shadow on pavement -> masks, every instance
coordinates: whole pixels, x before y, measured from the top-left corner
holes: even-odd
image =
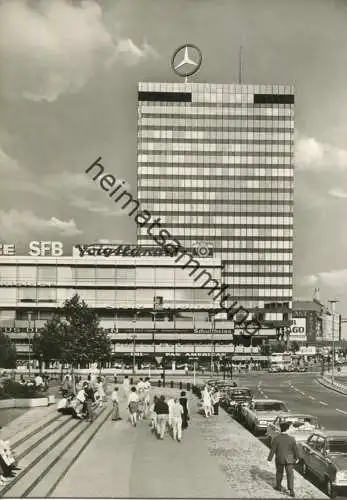
[[[257,466],[253,466],[252,468],[251,466],[250,472],[252,479],[255,480],[258,478],[262,479],[265,482],[271,486],[274,486],[275,482],[275,474],[268,471]]]

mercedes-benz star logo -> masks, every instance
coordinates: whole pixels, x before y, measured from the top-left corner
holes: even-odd
[[[192,44],[186,44],[179,47],[174,53],[172,57],[171,65],[174,72],[179,76],[183,77],[187,77],[192,75],[198,71],[201,65],[202,61],[202,54],[199,48]]]

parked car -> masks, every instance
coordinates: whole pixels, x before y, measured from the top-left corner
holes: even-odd
[[[280,367],[278,366],[271,366],[268,370],[269,373],[275,373],[280,372],[282,371]]]
[[[253,397],[253,392],[249,388],[245,387],[237,387],[235,388],[233,387],[226,390],[221,400],[221,405],[227,412],[232,414],[233,416],[237,417],[240,410],[240,406],[251,402]]]
[[[287,405],[283,401],[268,399],[254,399],[250,404],[241,408],[241,417],[247,427],[255,434],[264,434],[266,431],[269,424],[279,415],[289,412]]]
[[[291,427],[288,429],[287,433],[293,436],[296,440],[299,443],[305,442],[315,429],[321,429],[321,426],[319,425],[318,418],[314,416],[306,414],[295,414],[290,413],[287,415],[283,415],[277,416],[273,422],[267,427],[266,435],[269,439],[270,446],[274,437],[280,434],[280,423],[287,422],[291,423]]]
[[[300,463],[302,472],[305,476],[310,471],[319,479],[324,482],[327,493],[331,498],[335,498],[337,494],[347,495],[347,431],[339,431],[327,430],[313,432],[306,442],[302,444],[301,449],[302,458]]]

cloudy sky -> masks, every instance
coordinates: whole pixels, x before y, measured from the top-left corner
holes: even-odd
[[[244,79],[246,83],[288,83],[296,86],[295,268],[295,296],[311,298],[314,287],[320,287],[321,299],[336,298],[340,300],[339,309],[347,317],[347,240],[346,236],[347,196],[347,57],[347,2],[343,0],[75,0],[67,1],[3,0],[0,4],[0,110],[0,170],[1,176],[0,241],[24,246],[33,239],[62,240],[67,247],[77,243],[88,243],[100,239],[135,242],[136,229],[128,217],[118,213],[100,190],[84,176],[84,169],[101,155],[106,169],[129,182],[131,191],[136,194],[136,97],[138,81],[178,81],[170,69],[170,57],[175,48],[185,42],[197,44],[203,52],[204,62],[194,81],[223,83],[236,82],[238,74],[238,47],[243,44],[245,57]]]

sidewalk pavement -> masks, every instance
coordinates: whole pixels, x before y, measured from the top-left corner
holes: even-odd
[[[181,443],[175,442],[168,434],[163,441],[159,440],[150,432],[148,420],[141,421],[135,429],[129,425],[124,401],[121,402],[121,415],[124,420],[116,422],[107,421],[93,440],[93,446],[89,446],[70,469],[52,494],[53,497],[101,497],[174,498],[285,498],[289,495],[277,493],[272,487],[275,481],[274,466],[266,461],[268,450],[264,445],[223,411],[217,416],[207,419],[197,414],[197,399],[189,394],[191,410],[191,419],[189,429],[183,432],[183,439]],[[327,498],[321,492],[299,475],[295,473],[296,489],[299,498]],[[179,390],[165,389],[165,395],[179,395]],[[153,394],[160,394],[163,390],[155,388]]]

